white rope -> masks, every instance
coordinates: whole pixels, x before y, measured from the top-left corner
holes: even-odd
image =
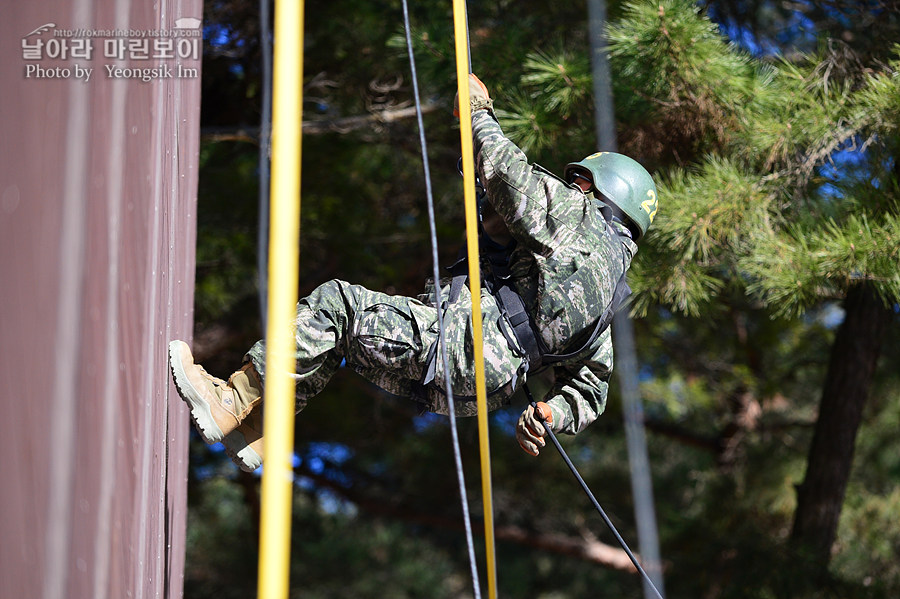
[[[411,36],[407,0],[403,0],[404,25],[412,79],[426,187],[427,202],[432,250],[435,299],[439,328],[440,353],[445,374],[450,372],[446,343],[446,337],[441,306],[438,246],[433,201],[432,189],[421,105],[418,88],[415,60]],[[455,412],[455,402],[449,377],[445,376],[445,380],[449,419],[457,474],[466,533],[469,558],[471,567],[475,599],[481,599],[477,567],[475,558],[473,537],[458,437]]]

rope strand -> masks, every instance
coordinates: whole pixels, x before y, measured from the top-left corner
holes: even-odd
[[[494,535],[488,414],[484,352],[483,325],[481,305],[481,282],[476,191],[475,186],[474,147],[469,85],[469,73],[468,54],[469,40],[466,9],[464,0],[453,0],[454,32],[458,95],[461,150],[463,170],[469,280],[472,302],[471,316],[472,350],[474,361],[474,377],[476,396],[484,526],[488,593],[489,599],[497,599],[495,544]]]
[[[270,187],[270,166],[272,91],[272,52],[270,30],[269,0],[260,0],[260,40],[262,51],[262,109],[259,141],[260,145],[259,156],[259,204],[258,209],[259,219],[257,247],[257,262],[260,316],[262,329],[266,331],[267,323],[268,281],[269,205]]]
[[[659,599],[664,599],[634,555],[581,476],[562,447],[548,424],[545,429],[551,441],[576,479],[615,537],[647,584]],[[526,382],[523,386],[530,405],[536,408],[536,402]],[[536,415],[540,418],[536,410]]]
[[[439,341],[444,372],[450,372],[446,343],[446,336],[441,306],[438,245],[431,180],[420,98],[418,88],[417,73],[411,35],[407,0],[402,0],[406,40],[409,57],[419,133],[425,180],[433,264],[433,272],[439,331]],[[447,401],[454,455],[464,520],[469,558],[472,574],[474,594],[475,599],[481,599],[480,589],[469,510],[455,415],[455,402],[449,377],[445,377]]]

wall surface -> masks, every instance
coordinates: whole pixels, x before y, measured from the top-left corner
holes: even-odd
[[[59,599],[79,598],[180,597],[182,593],[186,512],[188,418],[168,379],[166,359],[167,340],[191,337],[192,319],[202,40],[198,37],[202,8],[201,0],[55,0],[7,3],[0,21],[0,354],[0,438],[2,442],[0,506],[0,597]]]

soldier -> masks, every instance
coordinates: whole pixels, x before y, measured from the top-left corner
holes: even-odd
[[[656,188],[648,172],[635,161],[620,154],[601,152],[566,166],[564,181],[537,165],[529,164],[523,151],[504,136],[493,114],[491,97],[479,79],[470,74],[470,96],[477,171],[486,193],[483,221],[483,243],[499,249],[486,255],[482,265],[487,280],[481,294],[487,403],[490,411],[505,405],[529,375],[540,369],[552,369],[554,384],[535,410],[529,405],[516,424],[516,437],[522,449],[534,456],[545,443],[542,419],[556,431],[575,435],[604,411],[612,367],[611,314],[628,290],[623,278],[637,250],[636,243],[650,226],[657,210]],[[309,399],[320,392],[342,362],[378,386],[394,394],[414,398],[425,410],[446,414],[445,380],[450,379],[459,416],[476,414],[471,322],[471,296],[461,277],[441,282],[441,305],[436,305],[433,292],[414,298],[388,295],[337,280],[326,282],[298,303],[296,321],[296,410],[302,410]],[[251,472],[262,464],[261,404],[265,374],[265,343],[259,340],[247,353],[243,367],[227,381],[213,377],[194,361],[188,346],[180,340],[169,345],[170,366],[178,392],[189,405],[193,422],[206,443],[223,442],[229,456],[243,469]],[[449,370],[435,357],[438,339],[438,308],[443,310]]]

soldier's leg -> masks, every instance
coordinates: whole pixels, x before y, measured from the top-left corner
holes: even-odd
[[[400,396],[409,397],[416,391],[414,397],[427,411],[448,414],[446,387],[448,378],[455,398],[456,415],[469,416],[476,414],[474,344],[471,322],[471,298],[468,288],[463,288],[458,300],[444,312],[443,319],[447,343],[447,366],[449,370],[445,371],[438,341],[439,335],[436,309],[413,300],[389,307],[373,304],[369,311],[380,311],[379,319],[382,335],[362,335],[356,340],[359,346],[380,349],[364,355],[364,359],[354,361],[353,366],[362,375],[380,387]],[[482,332],[485,379],[489,411],[501,407],[516,389],[518,377],[522,374],[523,355],[503,332],[502,315],[494,297],[484,294],[481,303],[483,325]],[[424,391],[418,384],[426,368],[433,377]],[[403,326],[406,321],[416,324],[415,328]],[[392,330],[388,325],[392,320],[397,324]],[[410,353],[415,359],[403,359]],[[383,361],[371,362],[373,356]]]
[[[436,310],[413,299],[370,291],[362,287],[335,280],[323,284],[298,303],[296,321],[295,374],[297,411],[302,410],[310,398],[320,393],[344,359],[353,369],[369,372],[384,371],[392,373],[379,382],[392,393],[403,393],[407,378],[419,378],[425,346],[420,331],[428,328],[436,316]],[[265,341],[259,341],[247,354],[245,367],[227,382],[208,375],[202,367],[194,363],[186,344],[174,341],[170,346],[170,359],[179,392],[192,407],[192,417],[207,442],[223,441],[228,454],[242,469],[252,471],[262,463],[261,407],[253,408],[260,403],[266,374]],[[182,392],[191,382],[191,393]],[[250,398],[240,402],[245,394]]]
[[[323,284],[298,303],[296,325],[296,375],[296,409],[302,410],[309,399],[321,392],[343,360],[357,371],[387,371],[393,374],[385,379],[385,389],[397,394],[396,386],[387,381],[398,377],[417,379],[420,375],[425,343],[422,338],[422,328],[427,329],[436,317],[436,310],[411,298],[389,295],[337,280]],[[265,344],[260,340],[247,354],[259,374],[265,378]]]
[[[298,303],[296,323],[296,374],[296,410],[301,411],[310,399],[321,391],[343,361],[359,372],[370,374],[375,383],[394,393],[408,394],[408,376],[419,376],[420,368],[417,364],[423,347],[419,330],[428,327],[428,320],[436,318],[436,311],[412,299],[370,291],[362,287],[335,280],[323,284]],[[262,405],[251,413],[224,441],[226,452],[239,467],[251,472],[262,464]],[[254,371],[265,377],[265,342],[260,340],[248,353],[246,359],[252,363]]]

